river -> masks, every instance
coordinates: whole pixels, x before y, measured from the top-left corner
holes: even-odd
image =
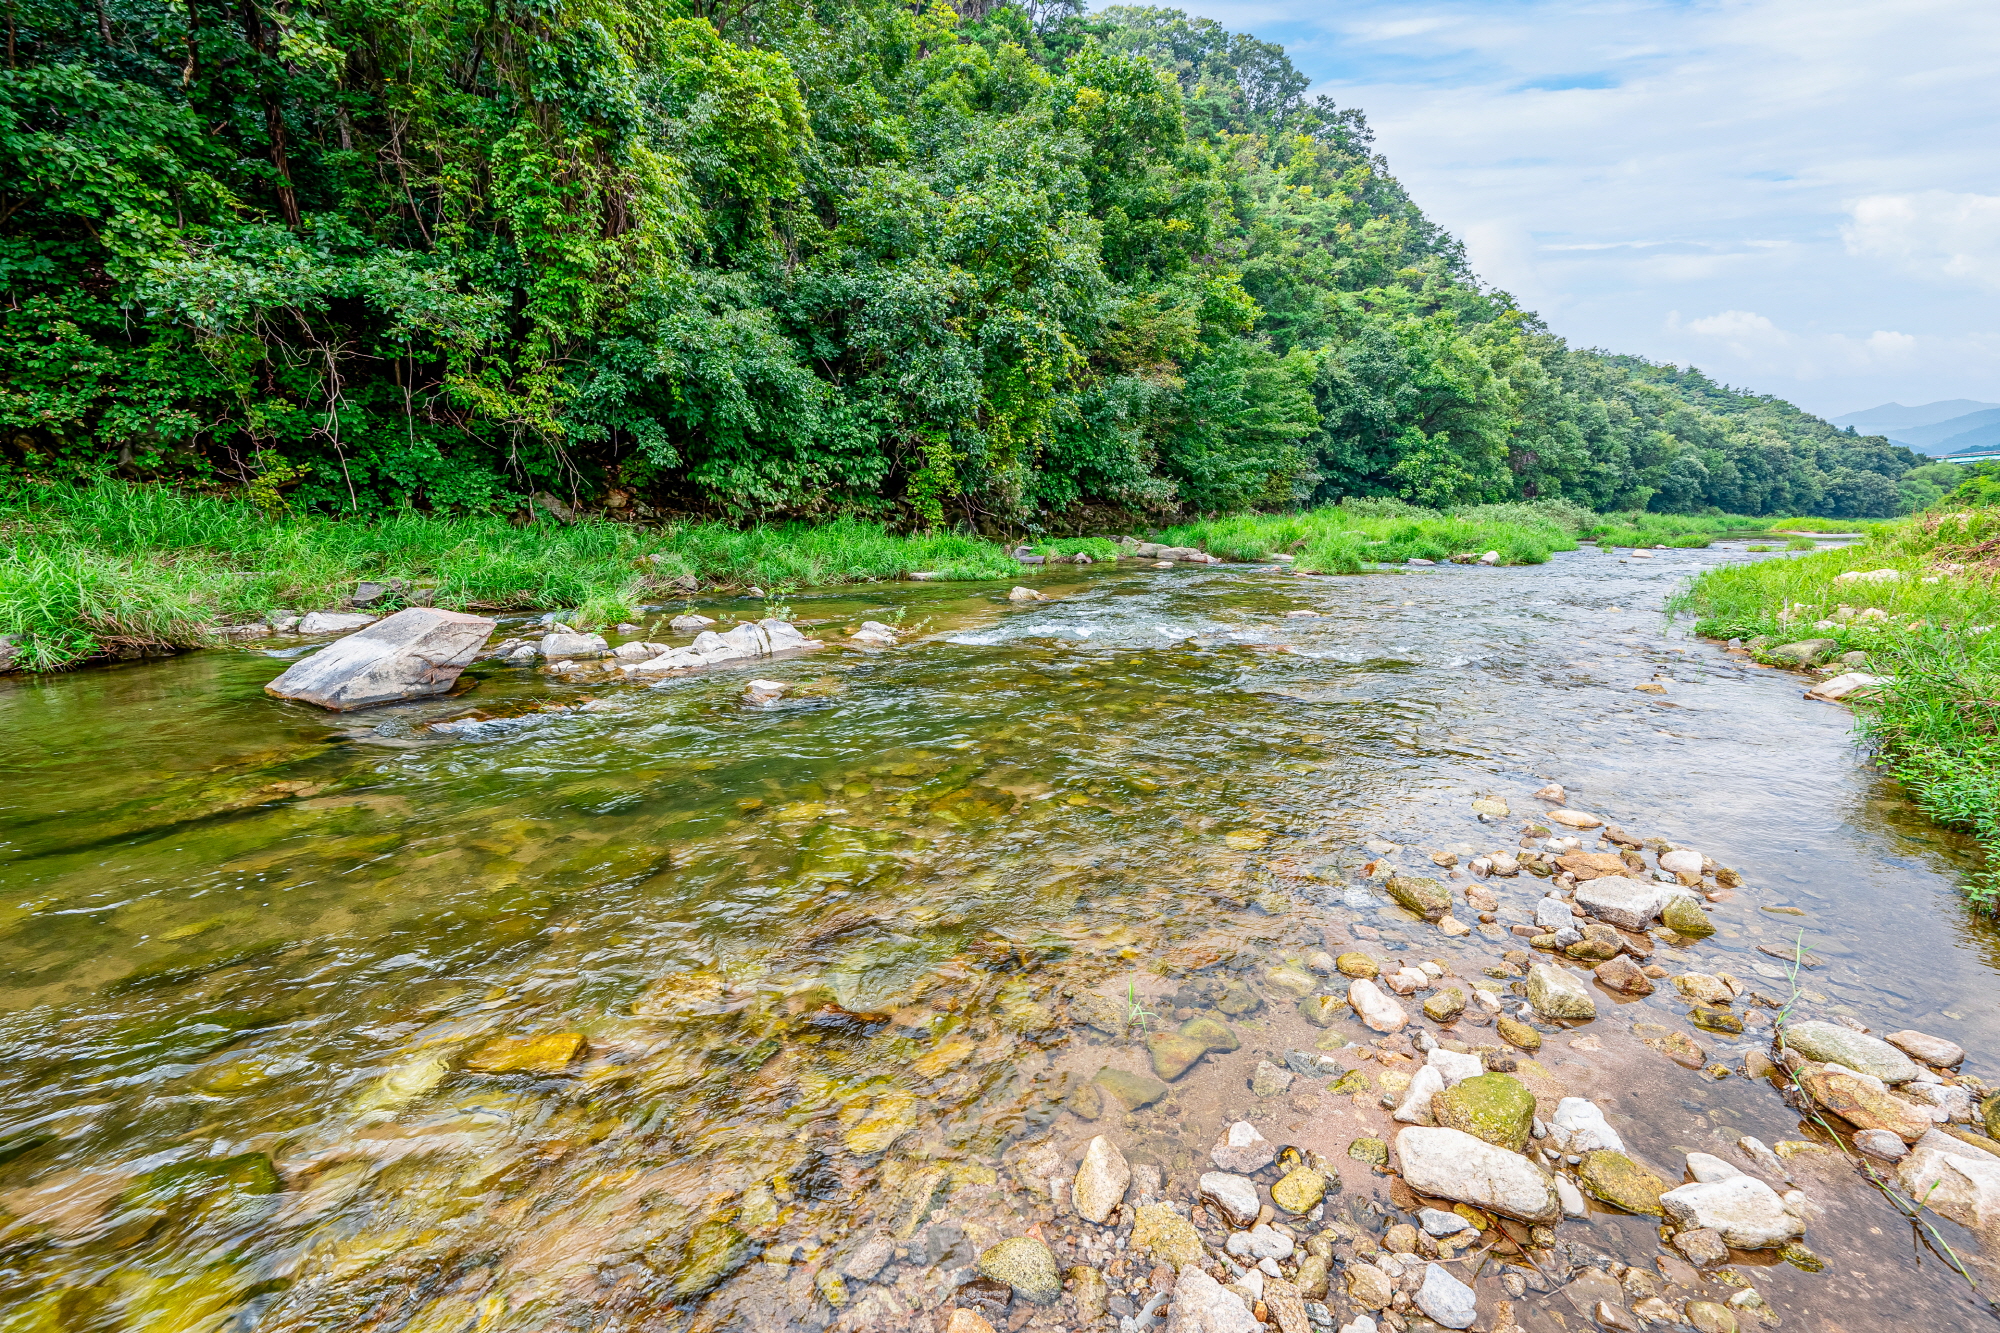
[[[1286,986],[1325,952],[1425,960],[1502,994],[1542,883],[1495,877],[1496,920],[1454,940],[1380,896],[1383,866],[1465,887],[1432,859],[1515,847],[1546,783],[1633,835],[1694,847],[1743,876],[1709,940],[1658,957],[1790,999],[1787,954],[1810,951],[1795,1013],[1951,1038],[1992,1078],[2000,936],[1954,894],[1972,848],[1924,820],[1854,744],[1847,710],[1801,699],[1801,679],[1685,636],[1661,607],[1701,567],[1757,558],[1726,544],[1635,559],[1580,550],[1538,567],[1413,569],[1322,579],[1264,566],[1034,571],[1049,602],[1010,604],[1004,586],[909,583],[798,592],[782,611],[834,644],[865,618],[895,623],[900,647],[846,649],[644,686],[480,665],[455,698],[338,717],[262,695],[289,650],[246,648],[0,682],[0,1042],[0,1329],[14,1330],[532,1329],[937,1328],[981,1249],[1024,1233],[1107,1275],[1114,1317],[1144,1304],[1152,1265],[1036,1188],[1036,1167],[1102,1133],[1185,1202],[1222,1128],[1241,1117],[1339,1175],[1322,1220],[1378,1234],[1393,1221],[1388,1179],[1347,1150],[1390,1129],[1377,1088],[1304,1073],[1260,1098],[1254,1071],[1333,1050],[1365,1079],[1386,1074],[1359,1022],[1307,1025]],[[1603,1108],[1634,1156],[1675,1180],[1687,1150],[1742,1159],[1736,1139],[1826,1141],[1740,1064],[1771,1032],[1703,1033],[1666,983],[1641,1000],[1598,993],[1598,1022],[1548,1033],[1536,1069]],[[1749,1283],[1790,1329],[1987,1328],[1980,1300],[1837,1151],[1794,1158],[1823,1272],[1738,1252],[1729,1273],[1669,1298],[1723,1300]],[[1513,1317],[1528,1330],[1590,1324],[1558,1287],[1576,1275],[1661,1270],[1658,1222],[1596,1206],[1542,1251]],[[1126,1111],[1095,1073],[1153,1074],[1142,1039],[1204,1015],[1232,1032],[1147,1106]],[[1681,1068],[1640,1041],[1671,1029],[1696,1038],[1726,1078]],[[1077,1328],[1072,1297],[987,1315],[998,1327]],[[1482,1329],[1510,1293],[1498,1258],[1478,1270]],[[742,703],[750,673],[794,684],[780,708]],[[1505,1053],[1477,1007],[1445,1038]],[[747,600],[693,604],[710,615],[750,619],[778,608]],[[1482,823],[1471,802],[1492,796],[1511,812]],[[1970,1234],[1935,1224],[1969,1258]],[[877,1273],[852,1275],[872,1240]]]

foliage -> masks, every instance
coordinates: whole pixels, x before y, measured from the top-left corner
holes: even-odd
[[[1884,517],[1936,499],[1957,480],[1881,438],[1847,435],[1781,401],[1729,391],[1695,371],[1566,347],[1506,293],[1483,285],[1390,173],[1360,112],[1314,97],[1282,48],[1171,9],[1036,6],[788,0],[729,8],[618,0],[248,0],[229,6],[162,0],[15,0],[0,112],[0,472],[45,479],[101,474],[248,493],[296,512],[519,512],[538,492],[647,521],[690,512],[741,522],[850,513],[922,530],[1073,531],[1109,509],[1171,517],[1364,497],[1437,508],[1558,498],[1589,509]]]
[[[1720,568],[1705,573],[1675,604],[1695,616],[1698,633],[1768,644],[1818,636],[1834,639],[1840,652],[1864,651],[1868,671],[1889,680],[1870,696],[1857,702],[1864,733],[1883,755],[1884,762],[1932,816],[1971,833],[1987,852],[1987,868],[1970,876],[1965,887],[1972,900],[1987,911],[2000,910],[2000,631],[2000,509],[1941,509],[1901,523],[1880,525],[1856,546]],[[1840,572],[1897,569],[1904,577],[1885,583],[1832,583]]]
[[[1159,533],[1157,540],[1170,545],[1194,546],[1228,559],[1255,560],[1274,554],[1293,554],[1296,568],[1307,572],[1354,573],[1373,562],[1401,562],[1416,558],[1438,561],[1457,555],[1498,551],[1503,564],[1546,563],[1553,551],[1577,549],[1578,543],[1559,517],[1536,505],[1470,506],[1453,514],[1377,503],[1333,506],[1286,514],[1244,514],[1171,527]]]
[[[184,494],[165,487],[112,482],[86,487],[15,482],[0,490],[0,633],[21,641],[23,665],[44,670],[109,651],[208,643],[225,624],[255,622],[275,610],[338,607],[358,580],[400,580],[440,607],[480,610],[574,608],[573,622],[595,625],[631,617],[642,603],[674,602],[701,585],[774,587],[890,579],[925,570],[947,579],[1000,578],[1018,567],[1005,551],[988,542],[956,534],[899,536],[876,522],[853,518],[747,527],[717,522],[675,522],[650,531],[597,520],[517,526],[496,515],[439,516],[400,511],[366,520],[266,510],[249,500]]]

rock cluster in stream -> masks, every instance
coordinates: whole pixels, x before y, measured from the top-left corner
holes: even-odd
[[[1804,1244],[1814,1212],[1793,1164],[1851,1146],[1894,1167],[1897,1183],[1938,1213],[2000,1241],[2000,1100],[1958,1069],[1966,1053],[1952,1041],[1909,1030],[1878,1037],[1849,1022],[1782,1018],[1790,1009],[1725,972],[1671,971],[1656,960],[1664,949],[1683,957],[1714,931],[1706,915],[1742,881],[1695,851],[1631,835],[1559,803],[1526,826],[1518,845],[1469,858],[1433,857],[1460,884],[1400,873],[1380,854],[1361,873],[1410,915],[1450,937],[1520,942],[1480,979],[1460,980],[1443,960],[1384,964],[1362,948],[1277,963],[1263,972],[1263,1000],[1218,982],[1201,995],[1225,1019],[1282,996],[1327,1037],[1319,1050],[1258,1063],[1252,1095],[1275,1105],[1307,1077],[1387,1115],[1380,1136],[1353,1138],[1345,1156],[1386,1182],[1390,1207],[1342,1192],[1342,1163],[1278,1142],[1254,1118],[1230,1122],[1197,1165],[1171,1170],[1126,1155],[1133,1142],[1108,1129],[1065,1156],[1045,1139],[1018,1149],[1008,1170],[1045,1202],[1024,1235],[998,1239],[980,1254],[977,1278],[950,1292],[934,1326],[965,1333],[1004,1328],[1142,1329],[1368,1333],[1419,1326],[1513,1330],[1531,1302],[1561,1295],[1560,1311],[1617,1331],[1659,1325],[1744,1333],[1778,1324],[1778,1314],[1731,1263],[1732,1253],[1762,1252],[1815,1272],[1821,1263]],[[1663,1056],[1711,1078],[1740,1074],[1768,1080],[1828,1130],[1820,1141],[1737,1140],[1729,1157],[1628,1141],[1591,1099],[1569,1095],[1532,1055],[1545,1038],[1567,1033],[1585,1050],[1604,994],[1645,995],[1658,988],[1682,1002],[1695,1029],[1730,1036],[1768,1028],[1769,1055],[1751,1049],[1739,1071],[1711,1064],[1696,1039],[1676,1031],[1644,1039]],[[1070,1106],[1094,1121],[1113,1103],[1134,1111],[1153,1103],[1209,1050],[1234,1048],[1228,1025],[1185,1008],[1186,986],[1169,1016],[1181,1025],[1148,1039],[1156,1079],[1108,1068]],[[1598,1208],[1653,1218],[1662,1229],[1653,1266],[1623,1264],[1564,1237],[1563,1225]],[[1544,881],[1529,924],[1499,926],[1504,881]],[[836,1327],[883,1327],[884,1306],[856,1287]],[[1083,1008],[1086,1021],[1108,1033],[1128,1027],[1132,1016]],[[1376,1035],[1366,1045],[1339,1039],[1335,1024],[1353,1018]],[[1497,1274],[1505,1300],[1482,1294],[1475,1278]],[[1596,848],[1546,825],[1598,835]],[[1436,1034],[1405,1007],[1419,1001]]]

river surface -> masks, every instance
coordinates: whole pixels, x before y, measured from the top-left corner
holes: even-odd
[[[1114,1316],[1144,1303],[1151,1265],[1041,1191],[1027,1162],[1106,1134],[1185,1202],[1220,1130],[1239,1116],[1338,1170],[1324,1218],[1377,1234],[1392,1221],[1386,1180],[1346,1148],[1391,1130],[1376,1087],[1332,1093],[1323,1074],[1259,1098],[1256,1066],[1320,1051],[1387,1078],[1358,1022],[1310,1027],[1283,986],[1322,949],[1439,965],[1500,992],[1542,883],[1494,878],[1497,920],[1452,940],[1376,893],[1383,865],[1449,880],[1430,855],[1514,847],[1546,782],[1632,834],[1695,847],[1744,878],[1707,942],[1659,953],[1671,971],[1726,971],[1783,1002],[1793,985],[1772,953],[1811,952],[1795,1013],[1946,1036],[1972,1051],[1966,1071],[1996,1077],[2000,937],[1953,892],[1972,849],[1924,820],[1853,744],[1846,710],[1801,699],[1801,679],[1687,637],[1662,614],[1665,597],[1701,567],[1759,557],[1725,546],[1632,559],[1583,550],[1538,567],[1413,569],[1322,579],[1259,566],[1035,572],[1050,602],[1010,604],[1005,585],[898,584],[797,593],[787,613],[831,646],[812,655],[644,686],[480,665],[457,698],[337,717],[260,693],[297,649],[211,651],[0,685],[0,1330],[39,1330],[936,1328],[983,1247],[1025,1233],[1108,1275]],[[1644,1000],[1598,995],[1598,1022],[1549,1034],[1534,1066],[1548,1085],[1598,1101],[1635,1156],[1675,1181],[1689,1149],[1743,1160],[1737,1137],[1827,1142],[1765,1083],[1686,1070],[1640,1042],[1672,1029],[1731,1067],[1770,1036],[1702,1033],[1668,984]],[[1980,1300],[1843,1155],[1795,1158],[1824,1272],[1738,1253],[1726,1278],[1668,1296],[1720,1300],[1751,1283],[1790,1329],[1990,1328]],[[1513,1316],[1530,1330],[1590,1324],[1555,1288],[1571,1275],[1656,1267],[1657,1223],[1596,1207],[1527,1270],[1544,1276]],[[1090,1080],[1103,1068],[1151,1076],[1142,1036],[1206,1014],[1236,1035],[1132,1111]],[[989,1316],[1001,1327],[1082,1328],[1069,1299]],[[864,618],[895,622],[903,644],[866,652],[838,645]],[[783,707],[745,706],[749,675],[793,683]],[[1505,1052],[1477,1008],[1445,1038]],[[1484,1329],[1506,1293],[1497,1259],[1477,1279]],[[874,1277],[852,1276],[856,1250],[878,1237],[887,1256]],[[731,620],[776,609],[743,599],[694,605]],[[1507,801],[1508,818],[1481,823],[1477,797]],[[1977,1242],[1935,1223],[1970,1263]]]

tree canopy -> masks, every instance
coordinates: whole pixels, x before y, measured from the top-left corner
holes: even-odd
[[[1937,486],[1899,481],[1925,459],[1681,368],[1569,347],[1506,293],[1485,285],[1391,175],[1361,112],[1315,97],[1281,47],[1164,9],[832,0],[15,0],[0,87],[0,467],[284,490],[291,504],[331,509],[509,507],[539,490],[632,513],[873,514],[914,526],[1064,527],[1095,511],[1210,512],[1364,495],[1442,504],[1548,496],[1612,508],[1886,516]]]

